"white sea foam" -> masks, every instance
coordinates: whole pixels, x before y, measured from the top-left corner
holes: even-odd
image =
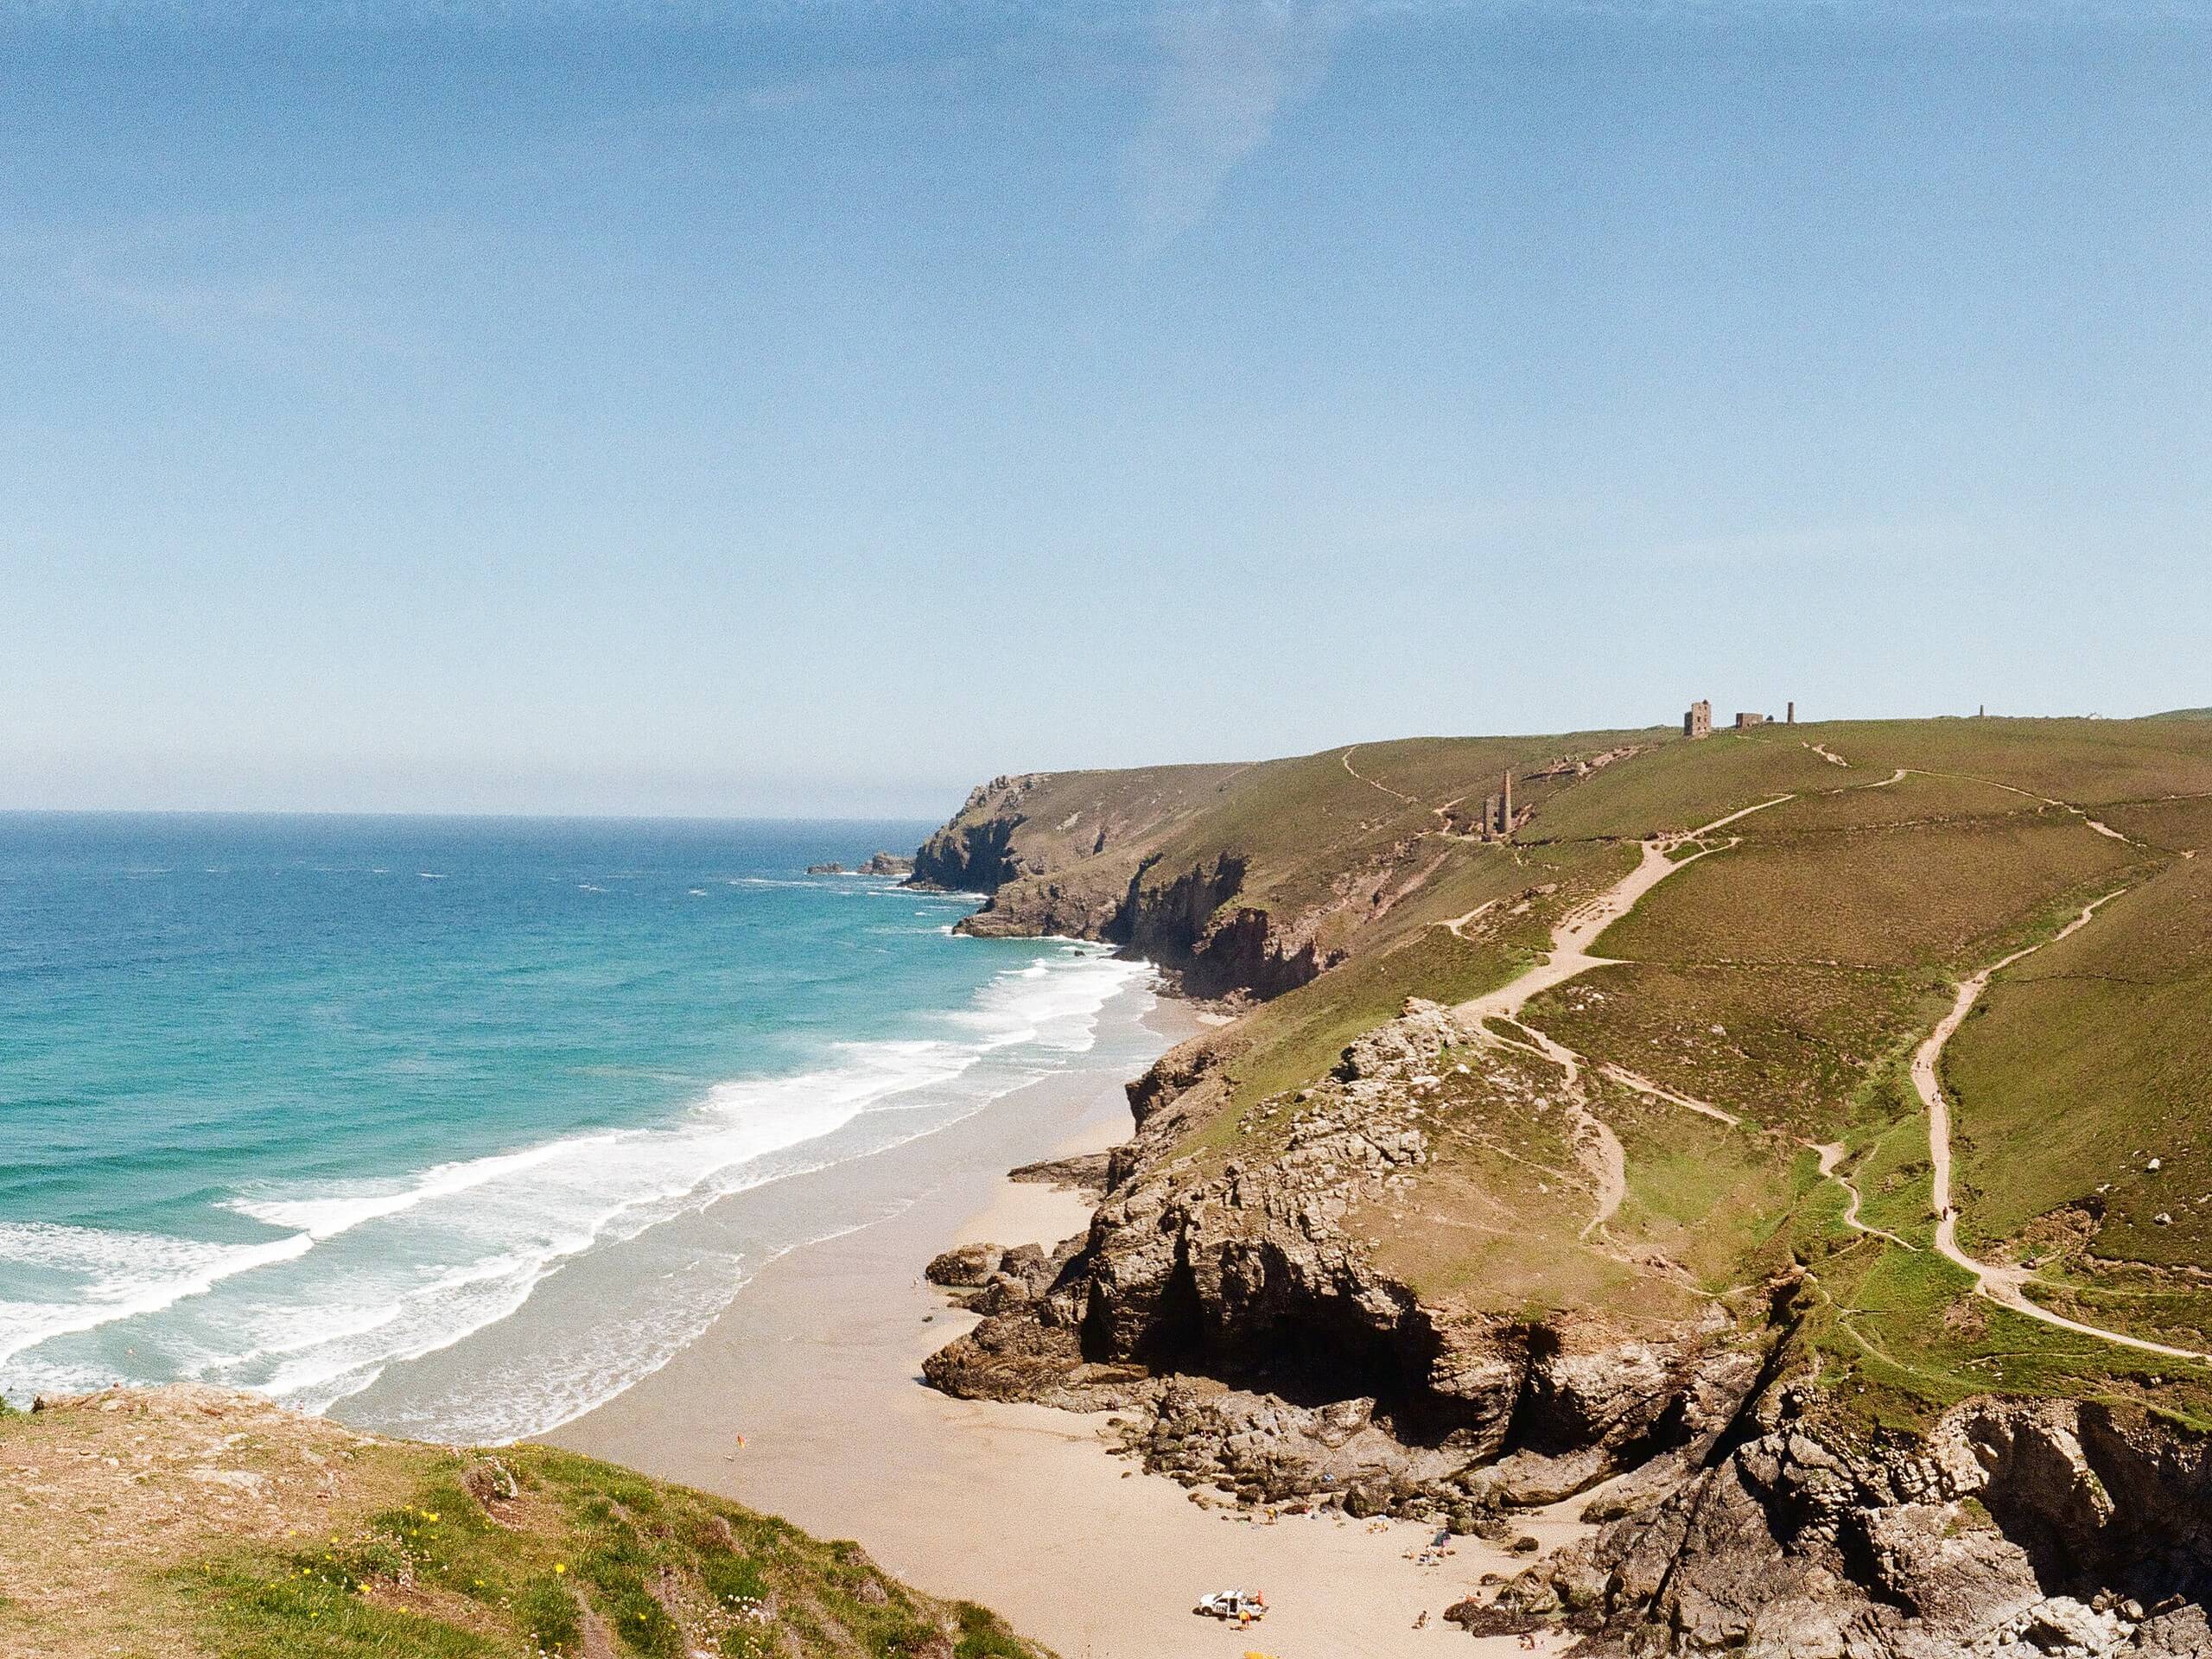
[[[706,1331],[724,1306],[766,1267],[796,1250],[826,1243],[890,1219],[912,1205],[911,1197],[888,1208],[764,1253],[755,1263],[728,1253],[696,1252],[663,1280],[651,1307],[597,1322],[567,1353],[498,1363],[483,1372],[481,1384],[462,1399],[442,1399],[435,1413],[399,1414],[389,1426],[471,1445],[502,1445],[538,1434],[590,1411],[661,1368]]]
[[[0,1255],[35,1264],[40,1302],[0,1303],[0,1351],[11,1388],[82,1386],[101,1379],[83,1334],[111,1325],[106,1353],[128,1342],[159,1371],[255,1389],[318,1411],[367,1387],[391,1365],[436,1352],[518,1313],[547,1277],[593,1249],[622,1245],[725,1194],[940,1129],[1091,1047],[1105,1004],[1149,971],[1072,944],[988,982],[967,1009],[941,1018],[944,1035],[837,1045],[825,1066],[796,1075],[729,1080],[661,1126],[583,1134],[423,1170],[401,1179],[237,1194],[227,1207],[278,1232],[264,1243],[223,1245],[77,1228],[0,1226]],[[480,1404],[518,1435],[566,1418],[658,1366],[709,1321],[742,1281],[736,1261],[684,1262],[642,1291],[635,1306],[604,1307],[581,1345],[509,1405]],[[872,1114],[881,1125],[840,1151],[807,1148]]]
[[[315,1198],[289,1200],[241,1198],[230,1200],[227,1207],[274,1226],[300,1230],[315,1242],[328,1239],[369,1221],[410,1209],[427,1201],[455,1196],[502,1178],[518,1174],[558,1159],[576,1157],[618,1138],[613,1131],[546,1143],[512,1153],[434,1166],[405,1186],[375,1188],[365,1183],[347,1184],[346,1188]]]
[[[56,1338],[92,1331],[118,1320],[158,1313],[188,1298],[206,1294],[224,1281],[259,1268],[298,1259],[312,1249],[315,1240],[303,1231],[251,1244],[226,1245],[161,1236],[37,1223],[0,1223],[0,1258],[48,1278],[70,1293],[67,1300],[0,1300],[0,1363]]]

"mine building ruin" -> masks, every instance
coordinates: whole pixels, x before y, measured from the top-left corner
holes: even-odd
[[[1713,730],[1710,701],[1701,699],[1690,705],[1682,718],[1682,730],[1684,737],[1693,739],[1707,737]],[[1739,733],[1777,722],[1772,715],[1753,711],[1737,711],[1733,717],[1733,729]],[[1787,702],[1784,721],[1793,727],[1796,723],[1795,702]]]
[[[1484,841],[1509,838],[1515,826],[1515,811],[1512,800],[1512,773],[1508,770],[1503,773],[1501,793],[1484,797],[1480,836]]]

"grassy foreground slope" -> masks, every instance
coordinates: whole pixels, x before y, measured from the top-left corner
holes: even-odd
[[[867,1659],[1042,1659],[984,1609],[924,1598],[880,1573],[855,1544],[824,1542],[729,1502],[543,1446],[467,1452],[360,1435],[334,1423],[285,1412],[251,1396],[184,1387],[149,1391],[111,1390],[29,1414],[0,1414],[0,1460],[9,1510],[0,1529],[0,1651],[13,1659],[503,1659],[507,1656],[865,1656]]]
[[[1269,1156],[1299,1090],[1327,1072],[1344,1044],[1416,995],[1453,1004],[1505,982],[1543,955],[1557,920],[1636,866],[1639,843],[1758,809],[1676,852],[1688,862],[1599,938],[1596,953],[1616,960],[1529,1001],[1525,1025],[1583,1056],[1592,1108],[1623,1147],[1625,1195],[1593,1226],[1594,1187],[1570,1154],[1543,1066],[1486,1055],[1446,1077],[1430,1104],[1436,1158],[1362,1221],[1383,1267],[1431,1301],[1496,1313],[1569,1307],[1622,1329],[1688,1294],[1753,1303],[1795,1262],[1801,1323],[1839,1397],[1878,1421],[1909,1423],[1982,1389],[2107,1395],[2212,1420],[2212,1372],[2051,1327],[1974,1295],[1970,1276],[1934,1254],[1928,1125],[1907,1066],[1965,977],[2055,933],[2090,899],[2125,888],[2091,926],[2003,972],[1942,1058],[1954,1108],[1961,1238],[1986,1260],[2037,1262],[2028,1295],[2100,1326],[2212,1350],[2212,1298],[2196,1268],[2212,1254],[2212,722],[2138,721],[1957,720],[1787,726],[1690,742],[1660,732],[1368,745],[1234,771],[1152,826],[1132,866],[1139,892],[1165,893],[1193,869],[1238,872],[1200,930],[1262,918],[1281,938],[1318,943],[1324,971],[1203,1039],[1206,1093],[1182,1147],[1204,1162]],[[1506,843],[1473,838],[1466,816],[1506,766],[1551,773],[1515,786],[1527,816]]]

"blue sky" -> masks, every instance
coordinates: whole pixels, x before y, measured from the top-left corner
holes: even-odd
[[[1402,734],[1576,728],[1671,719],[1691,697],[1820,715],[2138,711],[2211,702],[2212,6],[1636,1],[1300,5],[781,3],[0,4],[0,805],[936,814],[999,770],[1267,755]]]

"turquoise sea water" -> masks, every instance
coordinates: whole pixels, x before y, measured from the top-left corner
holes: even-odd
[[[971,903],[868,878],[805,877],[804,864],[916,844],[922,823],[725,823],[0,815],[0,1389],[10,1394],[184,1377],[261,1389],[315,1410],[346,1400],[397,1365],[493,1326],[596,1254],[632,1246],[724,1194],[938,1128],[1086,1052],[1108,1002],[1144,983],[1143,970],[1084,945],[952,938],[950,927]],[[687,1261],[643,1276],[618,1344],[540,1363],[543,1399],[505,1388],[503,1419],[441,1406],[475,1432],[540,1428],[647,1370],[727,1300],[743,1264]]]

